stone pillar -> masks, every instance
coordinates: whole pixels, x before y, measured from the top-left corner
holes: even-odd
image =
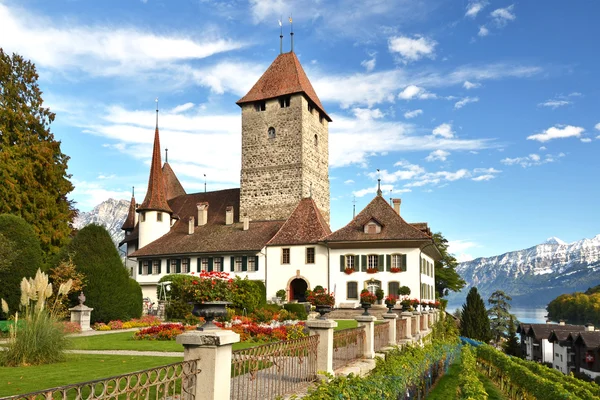
[[[413,328],[415,333],[415,338],[413,339],[417,339],[419,337],[420,329],[421,331],[421,326],[420,322],[421,314],[419,311],[413,311],[413,324],[414,324]]]
[[[389,344],[393,346],[397,345],[396,331],[396,327],[398,315],[395,313],[383,313],[383,318],[389,322],[388,327],[389,325]]]
[[[238,334],[228,330],[217,330],[199,331],[189,331],[177,336],[176,341],[184,346],[184,361],[197,360],[197,370],[195,394],[195,400],[230,400],[231,380],[232,347],[233,343],[240,342],[240,337]]]
[[[373,316],[364,316],[362,315],[355,318],[358,322],[358,326],[364,326],[366,335],[365,351],[363,356],[368,359],[372,359],[375,357],[374,344],[374,323],[377,318]]]
[[[421,315],[422,321],[422,331],[427,331],[428,329],[429,316],[429,312],[427,311],[422,311],[422,317]]]
[[[403,337],[397,339],[411,339],[412,337],[411,331],[412,329],[412,324],[411,326],[412,318],[412,313],[407,311],[401,313],[401,318],[406,321],[405,322],[405,328],[403,333]]]
[[[78,297],[79,301],[79,305],[69,309],[71,313],[71,317],[70,322],[79,323],[82,332],[92,330],[90,324],[91,316],[91,312],[94,309],[84,305],[85,300],[85,296],[82,291]]]
[[[160,300],[158,301],[157,314],[157,318],[161,320],[161,321],[165,321],[166,317],[166,301],[164,300]]]
[[[333,320],[327,320],[314,319],[306,321],[306,323],[311,335],[319,335],[319,342],[317,354],[317,371],[324,371],[332,374],[334,373],[333,366],[333,342],[334,328],[338,326],[337,322]]]

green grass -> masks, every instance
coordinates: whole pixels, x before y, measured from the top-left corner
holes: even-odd
[[[483,384],[485,389],[488,394],[488,400],[506,400],[509,398],[504,395],[502,391],[487,377],[483,373],[478,373],[478,378]]]
[[[0,397],[26,393],[66,385],[119,375],[182,361],[183,357],[167,357],[96,355],[78,355],[72,354],[67,356],[67,362],[39,366],[19,367],[0,367]]]
[[[134,332],[123,332],[121,333],[115,333],[82,337],[78,337],[72,338],[72,349],[83,350],[120,350],[143,351],[174,352],[183,352],[183,346],[174,341],[162,341],[134,340],[133,337]],[[233,345],[233,350],[243,349],[256,346],[263,343],[238,342]]]
[[[355,328],[358,326],[358,322],[355,320],[335,320],[338,324],[338,326],[334,329],[337,330],[341,330],[346,329]]]

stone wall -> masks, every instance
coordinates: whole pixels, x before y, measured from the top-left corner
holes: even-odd
[[[242,105],[242,158],[240,208],[240,216],[248,215],[251,220],[263,220],[286,219],[291,213],[301,199],[309,196],[312,182],[312,195],[327,221],[329,221],[328,137],[328,128],[326,119],[320,120],[317,108],[309,112],[307,99],[301,94],[291,95],[290,106],[282,109],[278,99],[266,100],[266,111],[256,111],[254,103]],[[270,137],[268,131],[271,127],[275,129],[275,137]]]

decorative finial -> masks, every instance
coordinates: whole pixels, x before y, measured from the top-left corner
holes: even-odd
[[[393,203],[392,196],[392,189],[390,189],[390,205],[394,204]]]
[[[204,189],[205,189],[204,191],[206,194],[207,190],[206,175],[205,173],[204,175]]]
[[[132,186],[132,198],[136,197],[135,196],[135,188],[136,187]]]
[[[352,200],[353,206],[353,219],[354,219],[356,215],[355,212],[356,198],[357,197],[353,196],[353,202]]]
[[[282,18],[282,16],[278,21],[280,28],[280,54],[284,53],[282,49],[283,37]]]
[[[290,27],[291,45],[291,51],[289,52],[293,52],[294,50],[294,40],[293,23],[292,16],[291,13],[289,19]]]
[[[83,305],[86,299],[86,298],[83,292],[80,292],[80,295],[78,296],[79,304],[82,305]]]
[[[378,182],[377,196],[382,196],[382,193],[380,185],[381,180],[379,176],[380,176],[380,170],[378,169],[377,168]]]
[[[311,181],[309,188],[309,198],[312,198],[312,191],[313,185]]]
[[[168,148],[165,148],[165,163],[168,163]]]
[[[156,128],[158,131],[158,115],[159,111],[158,104],[158,96],[155,100],[156,104]]]

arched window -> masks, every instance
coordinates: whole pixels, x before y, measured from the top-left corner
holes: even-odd
[[[317,146],[318,144],[318,136],[316,133],[314,136],[314,145]]]

